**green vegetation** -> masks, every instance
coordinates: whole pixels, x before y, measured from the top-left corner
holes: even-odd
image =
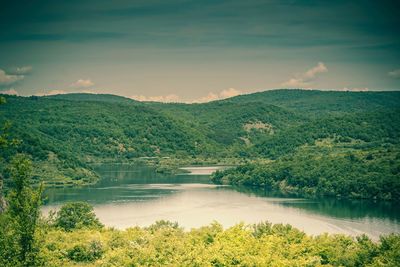
[[[57,213],[55,219],[54,226],[58,227],[66,231],[70,231],[74,229],[78,229],[87,227],[96,228],[100,228],[103,226],[96,217],[92,207],[88,204],[84,202],[74,202],[72,203],[68,203],[61,207]]]
[[[267,222],[254,225],[239,224],[225,230],[216,222],[211,225],[185,231],[176,224],[168,221],[159,221],[147,228],[133,227],[122,231],[102,226],[94,215],[92,207],[85,203],[79,202],[66,204],[57,212],[56,216],[45,220],[39,220],[39,213],[41,189],[35,190],[30,185],[31,180],[29,174],[30,162],[21,156],[16,156],[11,165],[11,175],[14,181],[7,196],[9,205],[4,213],[0,214],[0,266],[129,266],[336,266],[398,266],[400,262],[400,235],[393,234],[381,237],[379,242],[374,242],[366,236],[360,236],[355,239],[344,235],[328,235],[310,236],[288,225],[273,225]]]
[[[20,98],[10,97],[2,112],[7,119],[13,122],[12,131],[13,135],[24,141],[16,150],[32,155],[37,165],[35,176],[43,178],[48,185],[68,184],[75,185],[94,183],[98,178],[88,163],[106,161],[125,161],[142,157],[161,155],[181,155],[189,156],[193,151],[202,149],[203,141],[200,136],[196,147],[192,141],[197,140],[195,131],[168,118],[149,108],[137,105],[119,104],[95,101],[83,101],[55,100],[44,98]],[[7,158],[16,151],[10,151],[3,155]]]
[[[308,197],[327,196],[350,198],[369,198],[391,200],[400,200],[400,151],[398,147],[390,146],[383,148],[365,148],[366,143],[341,143],[335,139],[318,141],[312,146],[304,146],[298,149],[295,153],[282,157],[275,161],[265,164],[257,164],[257,163],[242,165],[235,168],[217,172],[213,174],[212,179],[215,183],[222,183],[253,186],[261,187],[288,195]]]
[[[83,185],[97,182],[98,177],[90,163],[109,162],[148,162],[157,165],[157,170],[162,173],[174,173],[179,171],[178,167],[189,162],[199,164],[208,163],[245,165],[235,170],[227,171],[214,177],[215,181],[273,188],[291,194],[306,196],[320,196],[324,195],[360,198],[399,199],[399,160],[398,156],[400,135],[400,92],[330,92],[299,90],[274,90],[202,104],[167,104],[135,101],[121,97],[109,95],[74,94],[43,97],[23,97],[7,96],[7,105],[0,105],[0,123],[12,121],[10,138],[24,141],[14,149],[2,150],[0,155],[7,160],[16,152],[22,152],[30,155],[35,165],[34,178],[42,178],[48,186]],[[246,169],[255,169],[263,175],[261,180],[253,172]]]
[[[344,92],[332,91],[304,90],[298,89],[300,90],[287,89],[289,90],[272,90],[245,95],[241,95],[236,97],[225,100],[225,101],[238,103],[259,102],[275,105],[295,111],[300,111],[308,115],[319,116],[324,116],[328,113],[333,114],[341,114],[344,112],[363,112],[367,110],[376,110],[384,108],[390,109],[399,107],[400,92]]]
[[[42,186],[37,189],[32,188],[31,183],[31,163],[24,155],[16,155],[10,163],[9,174],[12,180],[12,185],[10,190],[7,195],[7,202],[4,212],[0,213],[0,266],[36,266],[41,264],[40,259],[38,256],[40,247],[41,229],[38,228],[39,222]]]
[[[324,234],[317,236],[310,236],[288,225],[277,224],[273,225],[267,222],[254,225],[239,224],[224,230],[221,225],[215,222],[211,225],[185,231],[176,224],[168,221],[159,221],[148,227],[135,227],[124,230],[105,228],[98,224],[86,224],[87,216],[78,216],[73,219],[79,227],[65,229],[59,226],[59,221],[69,221],[72,213],[59,212],[55,220],[41,221],[42,235],[33,255],[37,259],[35,263],[26,264],[17,260],[9,261],[16,258],[17,250],[11,250],[12,239],[1,239],[0,262],[4,266],[397,266],[400,262],[400,235],[394,235],[382,236],[378,242],[374,242],[364,235],[354,238],[343,235],[332,235]],[[62,207],[61,210],[71,210],[72,205],[74,210],[92,210],[86,203],[74,203]],[[88,216],[97,221],[96,217]],[[11,234],[6,231],[7,237]],[[0,219],[5,219],[3,214]]]
[[[379,243],[373,242],[365,236],[361,236],[355,240],[349,237],[341,235],[323,235],[312,237],[288,225],[273,225],[266,223],[250,226],[240,224],[224,230],[218,223],[196,229],[185,231],[172,223],[161,222],[146,228],[134,227],[123,231],[112,229],[95,230],[91,229],[82,229],[69,232],[50,228],[41,252],[47,266],[397,266],[400,262],[400,236],[394,235],[382,237]]]

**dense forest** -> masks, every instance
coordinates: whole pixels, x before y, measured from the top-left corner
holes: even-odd
[[[109,161],[120,162],[133,162],[150,158],[164,159],[168,162],[200,163],[205,162],[241,164],[237,168],[216,174],[213,179],[217,182],[265,187],[291,194],[306,196],[318,196],[325,195],[341,197],[390,199],[400,199],[399,149],[400,131],[400,92],[345,92],[298,90],[273,90],[202,104],[191,104],[142,102],[111,95],[73,94],[39,97],[4,96],[8,104],[0,106],[0,125],[9,122],[10,139],[20,140],[18,145],[2,150],[2,157],[6,159],[16,153],[27,153],[35,164],[34,179],[42,178],[48,186],[56,186],[94,183],[98,178],[90,163]]]
[[[263,222],[253,225],[239,224],[226,229],[216,222],[198,229],[184,230],[176,222],[159,221],[147,227],[135,227],[119,230],[102,225],[89,204],[78,202],[67,203],[44,219],[40,214],[44,186],[83,184],[96,182],[97,176],[90,163],[106,161],[132,162],[151,159],[166,164],[217,162],[231,163],[239,166],[215,173],[212,177],[213,182],[253,186],[276,191],[282,194],[311,197],[325,196],[400,200],[399,93],[359,93],[292,91],[279,90],[203,104],[177,104],[143,103],[115,96],[79,94],[48,97],[0,97],[0,150],[1,171],[0,190],[0,266],[233,266],[400,266],[400,235],[394,234],[380,237],[379,241],[373,241],[364,235],[355,238],[343,235],[327,235],[310,236],[288,225]],[[343,100],[337,105],[332,102],[331,98]]]
[[[288,196],[319,197],[323,196],[396,200],[400,200],[400,185],[399,181],[400,169],[400,150],[392,146],[381,148],[356,148],[351,144],[332,144],[333,140],[323,140],[321,145],[305,146],[299,149],[294,153],[284,156],[273,162],[265,164],[253,163],[214,173],[211,179],[216,183],[223,183],[261,187],[267,190],[276,191]]]

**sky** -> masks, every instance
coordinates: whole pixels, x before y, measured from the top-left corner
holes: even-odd
[[[0,92],[21,95],[46,95],[75,92],[109,93],[141,100],[172,102],[204,102],[228,97],[240,94],[280,88],[296,88],[330,90],[367,91],[400,90],[400,1],[358,1],[271,0],[267,1],[219,0],[160,0],[130,1],[124,0],[8,1],[0,0]]]

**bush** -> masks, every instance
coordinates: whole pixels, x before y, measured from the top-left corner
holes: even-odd
[[[81,244],[75,245],[71,250],[70,248],[67,252],[67,257],[71,260],[78,262],[83,262],[87,261],[90,262],[100,258],[103,254],[103,247],[100,241],[91,241],[89,245],[85,245]]]
[[[62,228],[66,231],[70,231],[74,229],[87,228],[99,228],[103,227],[103,226],[98,219],[95,214],[92,206],[87,203],[83,202],[71,202],[73,203],[68,203],[61,207],[61,209],[57,212],[55,220],[54,226]]]
[[[178,223],[177,222],[173,222],[166,220],[158,220],[153,224],[146,228],[151,231],[149,232],[154,232],[161,229],[178,229],[179,227]]]

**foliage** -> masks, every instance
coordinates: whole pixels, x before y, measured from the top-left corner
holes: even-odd
[[[70,231],[74,229],[87,228],[99,228],[104,227],[97,218],[93,210],[93,207],[88,204],[84,202],[72,202],[63,205],[57,213],[54,222],[54,226],[58,227],[66,231]]]
[[[164,220],[161,220],[157,221],[153,224],[146,228],[151,232],[154,232],[159,230],[162,229],[178,229],[179,226],[177,222],[172,222]]]
[[[220,266],[390,266],[396,266],[400,263],[398,246],[400,241],[400,235],[391,235],[384,237],[378,242],[371,241],[367,236],[361,236],[356,239],[342,235],[331,235],[325,234],[313,237],[306,234],[288,225],[273,225],[267,222],[248,226],[239,224],[225,230],[217,223],[187,231],[177,227],[172,227],[173,223],[164,222],[163,225],[168,227],[130,228],[125,230],[107,229],[100,230],[90,229],[78,229],[68,232],[53,229],[49,231],[42,254],[47,266]]]
[[[378,110],[384,108],[391,109],[399,107],[400,95],[399,91],[387,92],[347,92],[331,91],[282,89],[284,90],[273,90],[238,96],[224,101],[237,103],[262,102],[268,104],[276,105],[282,107],[295,111],[300,111],[310,116],[323,117],[329,114],[340,114],[344,112],[362,112],[366,110]]]
[[[67,250],[67,258],[73,261],[78,262],[90,262],[100,258],[102,256],[103,252],[102,245],[99,241],[93,241],[88,244],[89,245],[78,244],[71,248],[71,249]]]
[[[9,174],[13,182],[11,189],[8,193],[7,198],[8,205],[5,213],[0,215],[0,265],[7,266],[35,266],[39,264],[40,260],[37,256],[40,249],[39,236],[40,229],[38,229],[42,188],[33,189],[31,185],[31,162],[23,155],[16,155],[13,159],[9,170]]]
[[[122,231],[103,227],[95,215],[92,207],[85,203],[68,203],[59,210],[50,225],[39,221],[40,198],[42,189],[33,189],[31,182],[39,182],[41,177],[50,185],[82,185],[96,182],[98,178],[89,163],[112,160],[116,161],[153,160],[160,163],[159,172],[175,172],[179,162],[228,162],[242,163],[238,167],[217,173],[212,177],[215,182],[247,185],[278,190],[284,193],[312,197],[324,195],[342,197],[369,198],[400,200],[399,160],[400,120],[399,116],[400,96],[399,92],[369,93],[327,92],[291,90],[275,90],[203,104],[177,104],[143,103],[111,95],[75,94],[49,97],[32,97],[0,96],[0,104],[6,99],[9,104],[0,106],[0,124],[5,126],[0,133],[0,170],[5,174],[5,162],[11,161],[12,165],[6,177],[8,208],[0,217],[0,266],[156,266],[400,266],[400,236],[395,234],[382,237],[377,243],[364,236],[353,238],[342,235],[328,235],[310,236],[288,225],[273,225],[267,222],[249,226],[239,224],[225,230],[217,223],[188,231],[169,221],[159,221],[145,228],[135,227]],[[32,178],[30,161],[21,155],[14,157],[16,152],[23,152],[32,156],[35,166]],[[19,146],[9,146],[11,140],[24,139]]]
[[[369,198],[391,200],[400,200],[400,150],[395,146],[380,147],[364,149],[359,144],[339,143],[332,143],[332,140],[319,141],[316,145],[299,148],[294,154],[283,157],[271,163],[261,164],[256,163],[241,165],[235,168],[216,172],[211,179],[216,183],[240,184],[261,187],[268,189],[276,190],[289,195],[299,195],[305,197],[327,196],[351,198]]]
[[[10,137],[25,140],[16,150],[30,154],[35,162],[34,177],[42,177],[48,186],[82,185],[96,183],[98,176],[89,163],[109,161],[124,162],[152,159],[160,163],[156,170],[163,173],[177,172],[177,162],[226,162],[230,164],[273,160],[273,169],[283,171],[287,167],[293,178],[283,179],[281,175],[269,181],[273,186],[295,194],[310,195],[320,194],[391,199],[398,199],[397,188],[398,174],[396,154],[399,149],[400,131],[400,92],[331,92],[296,90],[274,90],[241,96],[225,100],[201,104],[179,104],[143,103],[112,95],[75,94],[43,97],[26,97],[6,96],[8,104],[0,106],[0,122],[13,121]],[[322,140],[332,140],[332,150],[327,152],[316,151],[317,157],[301,148],[314,146]],[[362,174],[355,182],[346,181],[353,188],[366,182],[367,186],[361,186],[361,190],[351,188],[342,192],[336,185],[343,181],[344,173],[349,177],[355,177],[360,169]],[[318,179],[318,186],[329,186],[324,189],[315,187],[315,178],[310,178],[311,171],[307,165],[314,166],[312,175],[330,173],[331,180]],[[258,186],[264,184],[253,177],[244,179],[237,177],[238,183]],[[347,145],[350,157],[363,158],[358,161],[350,161],[341,148]],[[13,151],[0,151],[3,158],[9,158]],[[335,172],[330,161],[340,165]],[[337,173],[340,179],[333,178]],[[383,163],[383,167],[379,167],[379,162]]]

